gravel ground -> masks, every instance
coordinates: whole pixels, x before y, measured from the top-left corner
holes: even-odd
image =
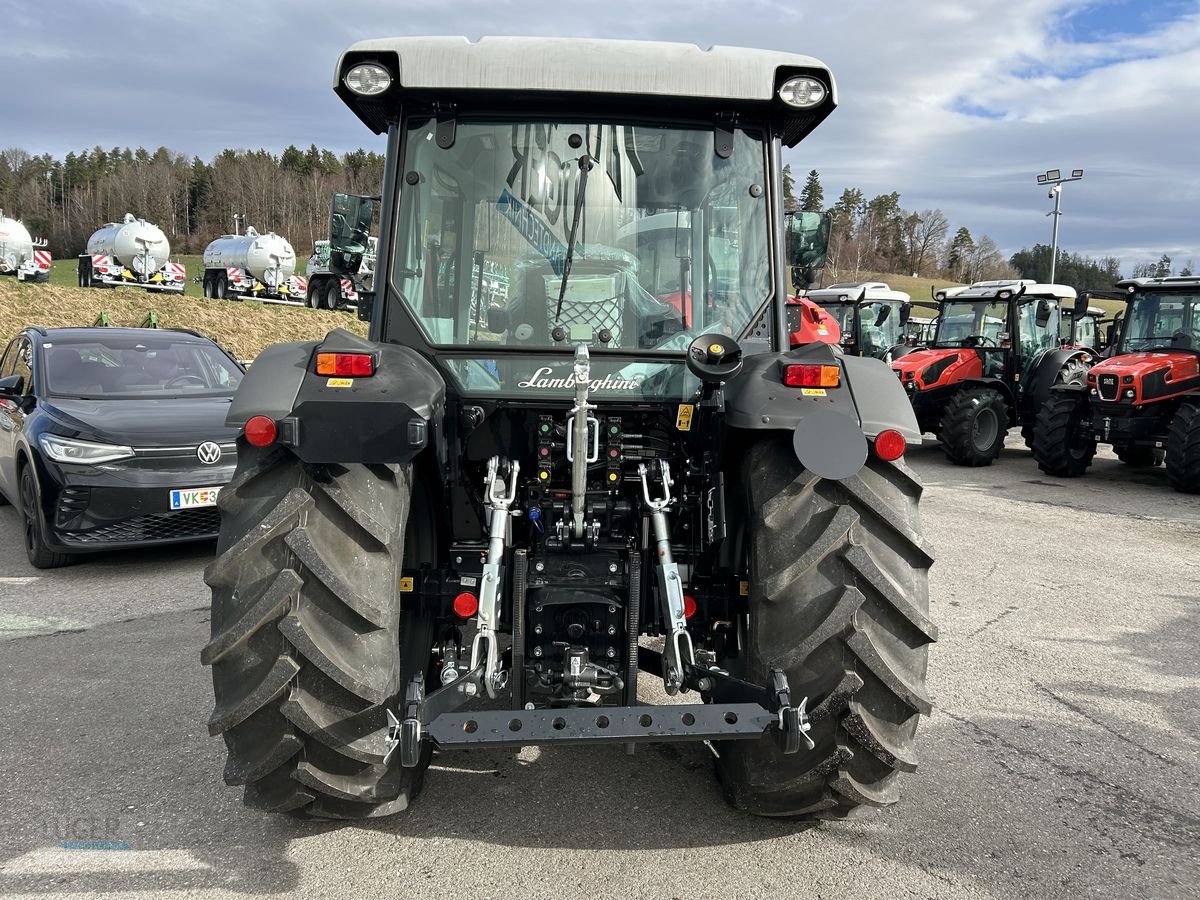
[[[220,779],[224,748],[204,730],[212,695],[198,653],[207,636],[207,591],[199,578],[211,546],[118,555],[47,574],[26,566],[12,508],[0,513],[0,897],[91,896],[117,893],[151,897],[295,894],[300,896],[741,898],[1028,897],[1195,898],[1200,877],[1200,662],[1200,501],[1171,492],[1161,469],[1132,471],[1104,454],[1086,479],[1062,482],[1040,475],[1020,443],[1010,443],[998,465],[980,471],[950,467],[933,445],[910,451],[909,459],[928,484],[922,515],[939,558],[931,575],[932,612],[941,630],[931,658],[930,690],[938,708],[919,733],[921,765],[898,808],[813,828],[743,816],[722,804],[704,746],[659,745],[627,758],[619,747],[462,753],[441,757],[408,815],[363,825],[304,824],[248,811]]]

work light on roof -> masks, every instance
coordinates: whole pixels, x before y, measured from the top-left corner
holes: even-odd
[[[785,81],[777,93],[782,101],[793,108],[808,109],[819,105],[826,99],[828,91],[825,85],[815,78],[804,76],[796,76]]]
[[[350,91],[361,96],[372,96],[381,94],[389,88],[392,80],[389,71],[379,64],[371,63],[361,63],[348,70],[343,78],[343,82]]]

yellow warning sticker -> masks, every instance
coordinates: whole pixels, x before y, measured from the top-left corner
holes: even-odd
[[[694,404],[679,404],[677,414],[677,421],[676,426],[678,431],[690,431],[694,410]]]
[[[739,592],[740,596],[749,596],[749,582],[744,580],[739,582]]]
[[[815,396],[823,397],[828,395],[825,389],[817,388],[802,388],[801,391],[802,395],[807,396]]]
[[[355,380],[351,378],[330,378],[327,382],[327,387],[334,388],[342,388],[351,387]]]
[[[411,577],[401,577],[399,581],[399,588],[400,592],[405,593],[414,592],[414,579]]]

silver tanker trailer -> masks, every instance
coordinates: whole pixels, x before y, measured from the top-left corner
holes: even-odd
[[[153,292],[183,293],[186,274],[184,264],[170,261],[170,243],[160,227],[127,213],[121,222],[106,224],[89,238],[85,254],[79,255],[79,287],[113,287],[125,285],[140,287]]]
[[[52,259],[45,240],[33,238],[28,230],[20,220],[9,217],[0,208],[0,275],[14,275],[18,281],[45,282],[49,281]]]
[[[260,234],[253,228],[247,228],[245,235],[222,235],[207,246],[203,255],[204,267],[203,287],[204,297],[212,299],[237,299],[248,297],[269,302],[305,303],[307,285],[305,277],[295,275],[296,255],[292,246],[286,239],[274,233]]]

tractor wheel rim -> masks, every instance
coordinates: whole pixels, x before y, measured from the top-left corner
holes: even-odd
[[[978,412],[972,425],[972,441],[977,450],[986,450],[992,447],[999,429],[997,417],[994,410],[984,408]]]

